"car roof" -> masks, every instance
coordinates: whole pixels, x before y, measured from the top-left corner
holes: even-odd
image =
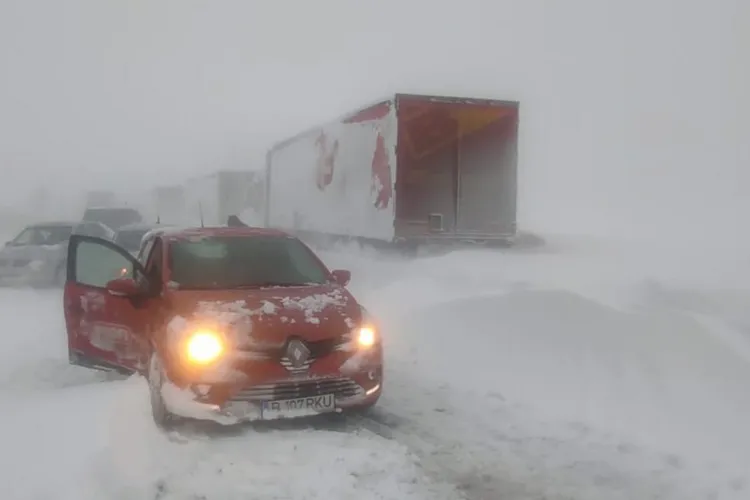
[[[167,228],[172,226],[166,224],[148,223],[142,222],[140,223],[135,223],[124,225],[118,228],[116,232],[119,232],[133,230],[149,230],[161,228]]]
[[[82,223],[79,221],[46,221],[42,222],[39,222],[27,225],[28,228],[39,227],[60,227],[69,226],[73,227]]]
[[[95,211],[122,210],[126,210],[139,211],[135,207],[127,206],[89,206],[85,208],[85,211]]]
[[[180,239],[189,239],[199,237],[229,237],[260,236],[292,237],[290,234],[280,230],[274,229],[254,227],[233,227],[222,226],[218,227],[203,227],[181,228],[167,228],[163,231],[158,232],[171,238]]]

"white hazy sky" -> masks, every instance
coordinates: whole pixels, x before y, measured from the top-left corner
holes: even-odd
[[[394,91],[463,94],[521,100],[522,112],[520,218],[524,226],[561,231],[693,231],[742,229],[750,203],[750,2],[744,0],[465,0],[460,2],[412,0],[365,2],[346,0],[291,1],[275,0],[0,0],[0,195],[7,204],[25,202],[28,192],[38,185],[71,192],[86,182],[99,186],[162,182],[217,168],[250,168],[262,160],[263,148],[286,135]]]

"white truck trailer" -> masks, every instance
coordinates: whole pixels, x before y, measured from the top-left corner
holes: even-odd
[[[458,241],[511,243],[516,233],[519,102],[510,101],[397,94],[392,97],[353,112],[342,118],[301,133],[274,145],[267,154],[266,176],[265,225],[295,232],[303,236],[361,240],[372,243],[411,244],[439,241]]]
[[[252,226],[263,222],[258,220],[264,208],[264,188],[263,173],[255,171],[235,171],[225,170],[211,174],[189,179],[185,184],[185,197],[186,223],[193,225],[202,223],[206,226],[225,226],[229,215],[236,215]]]
[[[184,186],[180,185],[161,185],[152,189],[152,219],[158,221],[163,224],[178,225],[185,225],[190,219],[187,209],[186,190]]]

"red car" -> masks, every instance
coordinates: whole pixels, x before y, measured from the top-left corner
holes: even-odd
[[[225,423],[295,417],[368,408],[376,403],[382,391],[383,350],[379,331],[369,315],[346,288],[351,274],[343,270],[330,271],[307,245],[282,231],[243,227],[158,229],[144,236],[137,258],[111,241],[77,234],[70,239],[64,300],[70,363],[95,369],[145,375],[149,383],[154,422],[163,427],[182,417],[210,419]]]

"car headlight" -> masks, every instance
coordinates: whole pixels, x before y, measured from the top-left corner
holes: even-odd
[[[367,326],[363,326],[356,330],[356,336],[357,344],[361,347],[367,348],[371,347],[376,344],[377,338],[377,334],[374,328]]]
[[[193,363],[202,365],[211,363],[217,360],[225,351],[225,345],[223,339],[218,333],[207,330],[197,331],[188,337],[186,344],[186,351],[187,359]]]

